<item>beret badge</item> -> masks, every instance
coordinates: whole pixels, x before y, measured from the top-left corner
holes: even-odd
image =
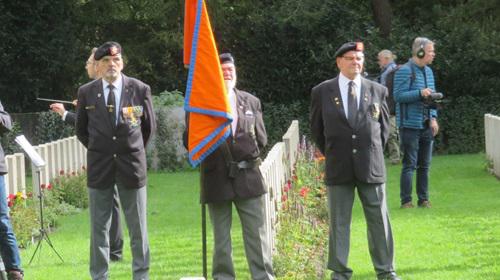
[[[118,48],[115,46],[111,46],[109,52],[110,50],[110,55],[112,56],[116,56],[114,55],[118,54]]]

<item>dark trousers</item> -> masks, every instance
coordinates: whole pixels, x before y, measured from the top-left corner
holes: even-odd
[[[407,203],[412,201],[412,188],[413,174],[416,169],[416,187],[419,204],[424,201],[429,199],[428,183],[429,181],[429,173],[432,156],[433,138],[431,127],[427,127],[422,129],[400,128],[401,145],[403,152],[403,161],[400,182],[400,194],[401,204]]]

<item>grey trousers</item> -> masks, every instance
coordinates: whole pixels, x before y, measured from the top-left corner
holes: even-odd
[[[117,260],[122,259],[123,255],[123,232],[121,224],[120,213],[120,209],[119,196],[118,191],[115,185],[113,196],[113,206],[112,211],[111,224],[109,233],[110,239],[110,257]]]
[[[149,280],[150,253],[147,232],[146,205],[147,201],[147,192],[146,187],[135,189],[130,189],[118,186],[118,192],[120,199],[130,237],[130,244],[133,258],[132,262],[133,280]],[[113,205],[113,188],[101,189],[88,188],[91,231],[90,250],[90,274],[93,280],[107,280],[109,277],[109,259],[110,255],[109,236],[109,231],[111,223],[111,216]]]
[[[374,267],[379,279],[395,275],[394,260],[394,253],[392,232],[387,207],[385,189],[385,184],[368,184],[359,182],[351,184],[327,186],[330,221],[329,247],[328,260],[328,268],[333,271],[331,279],[339,280],[350,279],[353,271],[347,266],[350,246],[350,229],[352,218],[352,211],[356,188],[361,201],[367,225],[367,230],[369,250]]]
[[[236,279],[232,258],[231,232],[232,218],[232,204],[234,203],[239,215],[242,226],[244,244],[246,256],[250,271],[253,280],[270,280],[274,279],[274,274],[272,266],[271,250],[266,237],[265,217],[264,208],[264,196],[260,196],[255,198],[235,201],[230,201],[219,203],[209,203],[208,207],[214,235],[214,248],[212,270],[213,279],[218,280]]]

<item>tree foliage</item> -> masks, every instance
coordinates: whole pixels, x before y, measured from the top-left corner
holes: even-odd
[[[239,87],[254,93],[268,104],[283,104],[284,111],[290,103],[296,108],[304,108],[300,116],[308,116],[309,90],[318,83],[337,74],[334,53],[338,46],[349,40],[361,40],[365,42],[366,69],[371,75],[379,72],[375,57],[378,51],[385,48],[394,50],[399,57],[398,62],[403,64],[410,56],[411,41],[418,36],[427,36],[436,42],[437,56],[434,66],[438,88],[451,100],[441,112],[443,133],[440,139],[441,150],[446,150],[448,145],[461,145],[455,129],[459,130],[464,113],[456,103],[468,96],[480,103],[477,110],[469,112],[477,125],[485,110],[498,111],[498,97],[500,61],[500,24],[496,17],[500,12],[499,1],[479,0],[460,1],[438,0],[423,4],[418,0],[384,1],[289,0],[285,1],[259,0],[206,0],[219,50],[232,52],[236,58]],[[29,4],[22,1],[0,1],[0,45],[2,50],[0,64],[0,89],[2,101],[10,112],[44,111],[47,105],[33,101],[38,96],[73,99],[78,85],[88,80],[83,66],[91,48],[109,40],[115,40],[122,44],[126,61],[125,73],[151,84],[154,95],[164,91],[184,90],[187,72],[182,63],[183,0],[40,0]],[[482,149],[481,140],[474,145],[454,147],[448,151],[474,151]],[[475,129],[471,138],[481,139],[481,129]],[[283,112],[284,119],[289,114]]]

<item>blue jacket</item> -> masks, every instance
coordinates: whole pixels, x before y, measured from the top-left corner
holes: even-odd
[[[394,76],[394,99],[396,103],[396,114],[397,126],[400,127],[420,129],[424,128],[424,122],[426,119],[437,118],[437,111],[434,109],[427,109],[424,104],[420,92],[422,89],[429,88],[435,91],[435,84],[433,72],[429,66],[419,67],[411,58],[407,63],[400,67]]]

